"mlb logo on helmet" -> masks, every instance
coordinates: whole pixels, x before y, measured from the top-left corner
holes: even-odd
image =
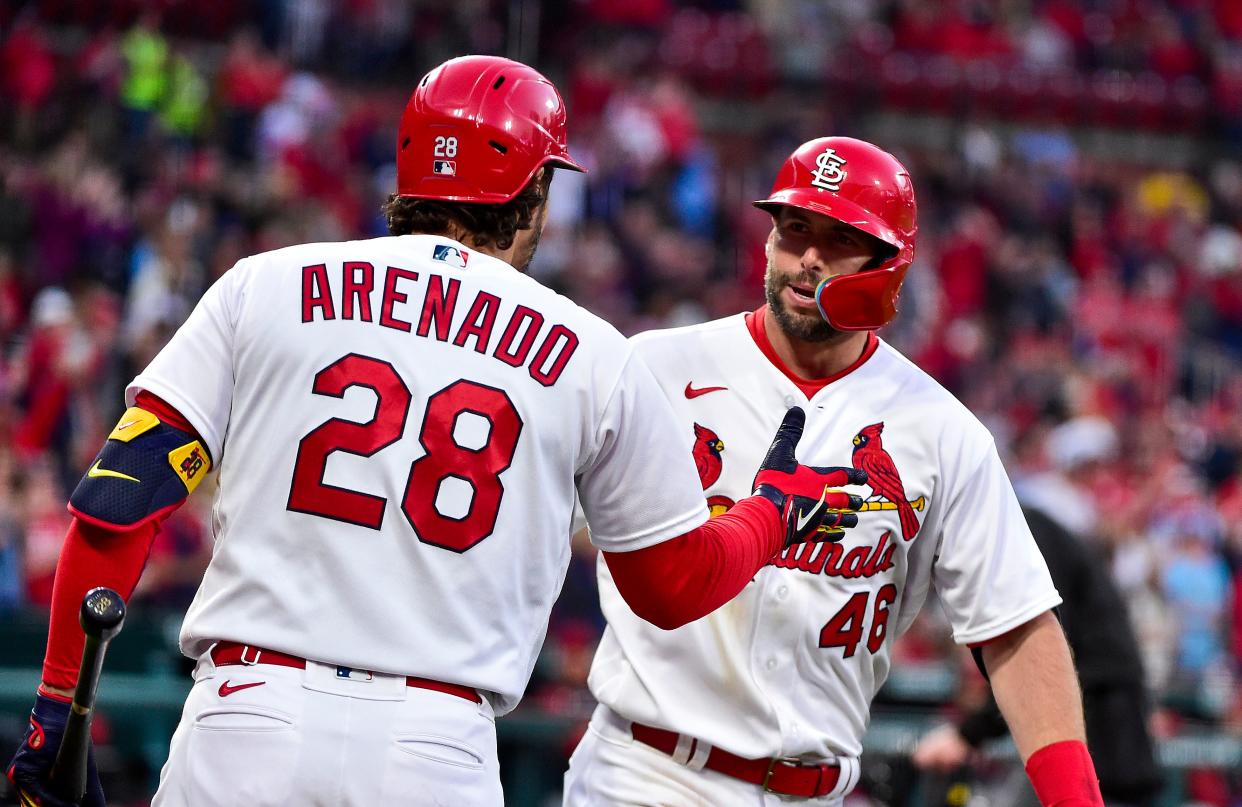
[[[440,261],[459,268],[466,268],[468,263],[469,251],[448,245],[435,245],[433,249],[433,260]]]
[[[445,160],[435,160],[433,164],[433,173],[440,175],[445,175],[452,176],[456,175],[456,166],[455,161]]]

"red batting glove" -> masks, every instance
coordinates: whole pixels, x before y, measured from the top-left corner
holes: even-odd
[[[767,499],[775,505],[785,525],[784,547],[807,541],[840,541],[844,536],[844,530],[858,525],[856,512],[862,505],[862,497],[830,489],[839,486],[864,484],[867,479],[866,472],[854,468],[802,466],[795,459],[795,450],[802,435],[805,422],[805,412],[796,405],[787,411],[753,483],[754,494]]]

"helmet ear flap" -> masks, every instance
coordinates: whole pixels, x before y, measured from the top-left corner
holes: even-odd
[[[890,322],[896,316],[899,292],[909,264],[903,262],[895,265],[891,264],[879,269],[863,271],[852,275],[835,275],[820,282],[815,293],[816,303],[822,317],[835,329],[841,331],[874,330]]]

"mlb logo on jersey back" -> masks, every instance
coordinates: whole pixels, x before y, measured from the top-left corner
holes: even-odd
[[[433,173],[439,175],[456,176],[456,168],[455,161],[445,160],[435,160],[433,163]]]
[[[339,665],[336,669],[336,677],[339,679],[344,679],[356,681],[367,682],[373,680],[374,676],[372,672],[365,670],[359,670]]]
[[[466,268],[468,263],[469,255],[469,251],[448,245],[436,245],[433,249],[433,260],[440,261],[459,268]]]

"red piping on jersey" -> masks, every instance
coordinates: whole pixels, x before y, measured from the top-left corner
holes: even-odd
[[[761,351],[770,362],[788,378],[809,398],[813,396],[831,383],[840,379],[856,370],[872,356],[878,347],[878,339],[873,332],[868,332],[866,344],[859,358],[841,371],[827,377],[816,379],[805,379],[795,374],[776,353],[767,335],[765,317],[768,308],[766,304],[753,312],[748,312],[745,316],[747,329]]]

